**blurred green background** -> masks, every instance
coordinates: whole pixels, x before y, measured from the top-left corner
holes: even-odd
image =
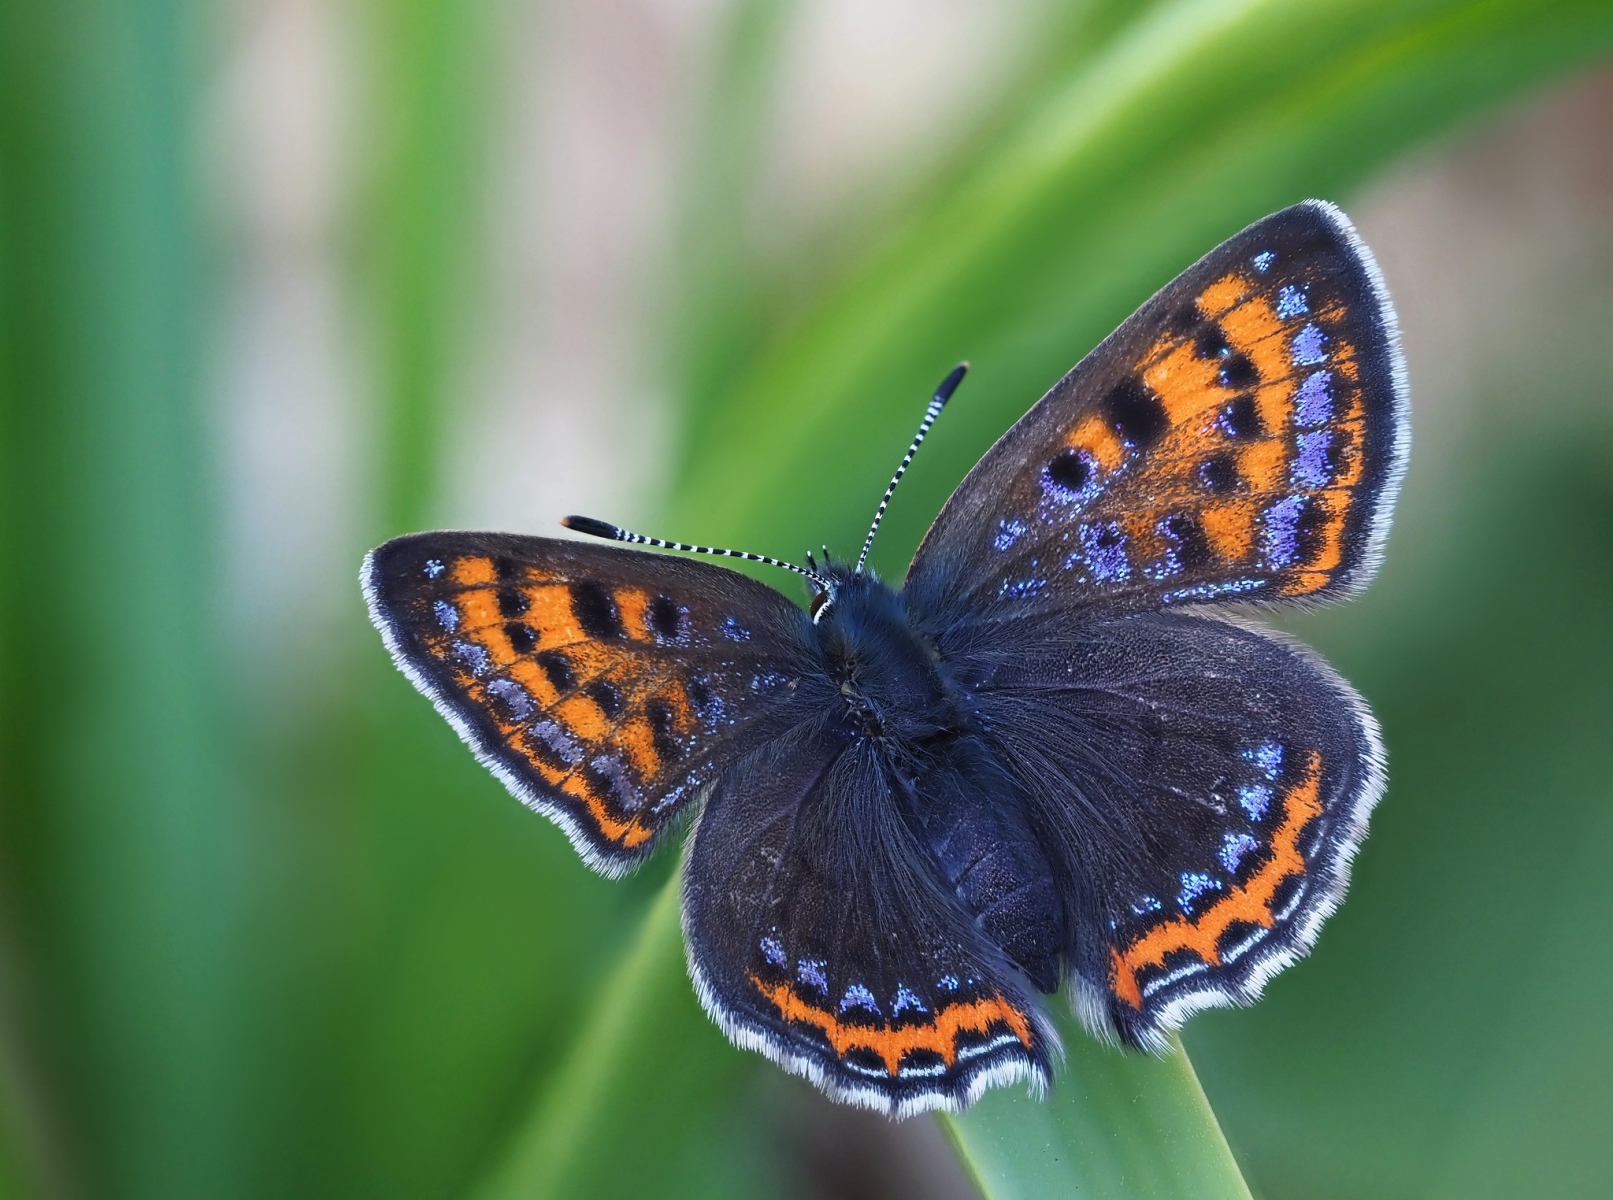
[[[1270,1198],[1613,1196],[1613,402],[1613,81],[1608,3],[946,0],[274,0],[5,2],[0,7],[0,1197],[974,1196],[979,1185],[929,1118],[898,1124],[837,1108],[721,1038],[689,995],[666,886],[675,854],[623,884],[590,877],[557,830],[512,802],[385,659],[354,580],[363,549],[404,530],[453,525],[547,533],[570,510],[793,558],[807,545],[853,546],[935,380],[960,357],[976,368],[903,486],[875,559],[896,575],[949,488],[1042,389],[1158,285],[1245,222],[1311,193],[1342,201],[1378,255],[1402,316],[1416,412],[1413,460],[1383,575],[1361,602],[1285,620],[1362,689],[1385,724],[1392,778],[1345,904],[1310,960],[1278,978],[1257,1008],[1197,1017],[1183,1039],[1251,1193]],[[1196,1195],[1191,1180],[1172,1191],[1114,1181],[1109,1195]]]

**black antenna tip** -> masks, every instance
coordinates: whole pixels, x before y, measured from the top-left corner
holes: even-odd
[[[618,527],[602,521],[584,516],[571,515],[562,518],[560,522],[561,526],[583,534],[611,540],[620,540],[621,531]]]
[[[965,361],[954,368],[940,384],[935,393],[935,400],[944,405],[948,401],[969,369],[969,363]]]

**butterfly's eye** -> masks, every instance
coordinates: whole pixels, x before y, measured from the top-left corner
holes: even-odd
[[[828,590],[817,593],[810,603],[809,612],[812,620],[816,622],[832,598],[832,593]]]

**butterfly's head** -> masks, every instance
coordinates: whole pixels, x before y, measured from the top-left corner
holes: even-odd
[[[871,606],[886,607],[895,602],[894,592],[873,573],[866,569],[860,570],[848,563],[834,563],[826,560],[813,563],[813,573],[809,578],[811,593],[809,612],[815,625],[843,624]]]
[[[823,546],[821,562],[809,552],[806,556],[808,570],[804,573],[809,589],[809,614],[814,624],[821,624],[831,613],[848,586],[859,577],[856,569],[844,563],[835,563],[831,558],[828,546]]]

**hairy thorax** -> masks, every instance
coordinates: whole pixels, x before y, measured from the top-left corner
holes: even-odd
[[[937,736],[959,728],[964,718],[956,697],[944,683],[934,645],[910,624],[896,591],[869,574],[855,575],[845,568],[829,568],[836,585],[833,602],[823,612],[816,627],[825,667],[842,694],[853,727],[899,752],[914,749]]]

